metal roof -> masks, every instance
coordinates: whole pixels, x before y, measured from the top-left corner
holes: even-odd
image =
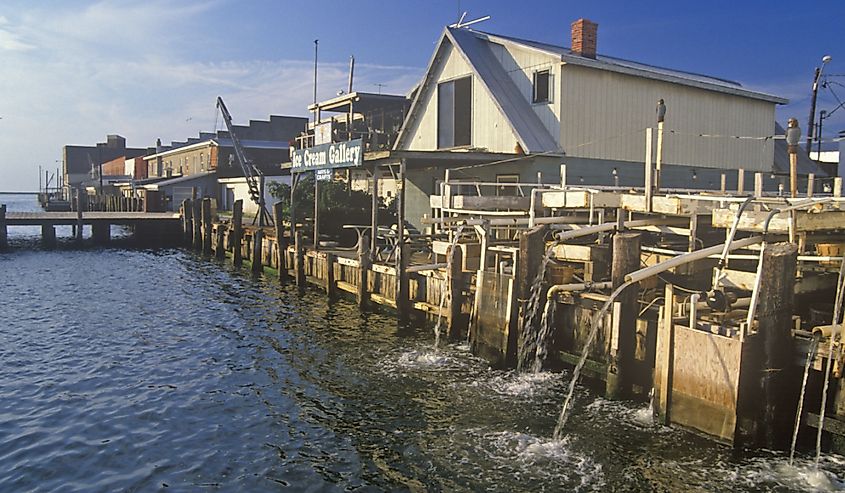
[[[509,43],[546,53],[559,58],[563,62],[598,69],[681,84],[756,99],[767,101],[778,104],[787,104],[789,100],[762,92],[745,89],[737,82],[695,73],[665,68],[609,56],[598,54],[595,59],[585,57],[571,53],[570,48],[551,44],[467,29],[460,30],[490,42],[505,44]]]

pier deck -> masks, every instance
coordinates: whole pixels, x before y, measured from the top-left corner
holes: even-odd
[[[81,220],[84,225],[102,224],[123,225],[134,225],[140,222],[157,221],[180,221],[180,213],[164,212],[83,212]],[[76,212],[7,212],[5,218],[7,226],[37,226],[76,225],[80,221]]]

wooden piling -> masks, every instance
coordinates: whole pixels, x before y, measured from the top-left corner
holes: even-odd
[[[273,210],[275,225],[275,229],[277,252],[277,264],[279,279],[281,281],[286,281],[288,277],[287,257],[286,253],[287,249],[287,240],[284,233],[283,214],[283,202],[279,201],[273,205]]]
[[[202,246],[202,202],[199,198],[192,201],[193,209],[192,213],[193,221],[193,245],[195,250],[201,250]]]
[[[326,277],[326,281],[325,286],[327,297],[331,300],[335,299],[337,294],[337,287],[335,279],[334,265],[336,259],[336,255],[331,253],[325,253]]]
[[[243,212],[243,199],[238,199],[233,203],[232,226],[231,224],[232,229],[230,233],[230,243],[233,254],[233,263],[236,268],[240,268],[242,265],[242,244],[243,230],[242,226]]]
[[[215,231],[216,235],[215,248],[215,256],[217,259],[224,260],[226,256],[225,241],[225,229],[223,224],[218,224]]]
[[[535,358],[535,348],[531,347],[532,336],[530,337],[536,330],[541,317],[537,316],[544,310],[545,296],[541,291],[532,325],[527,327],[528,310],[532,287],[540,271],[541,262],[545,255],[545,237],[548,226],[540,225],[531,228],[519,235],[519,247],[517,259],[516,280],[516,298],[518,302],[518,331],[508,331],[509,336],[506,359],[511,361],[516,357],[516,365],[519,370]]]
[[[304,255],[304,244],[301,230],[297,230],[295,233],[294,244],[295,253],[294,258],[294,267],[296,284],[300,291],[305,290],[305,284]]]
[[[621,399],[629,396],[635,379],[634,370],[636,343],[636,323],[638,315],[638,289],[635,284],[624,290],[617,298],[618,308],[613,311],[613,319],[608,369],[606,377],[606,396],[611,399]],[[623,284],[626,275],[640,268],[641,235],[637,233],[617,233],[613,239],[613,250],[611,279],[614,290]]]
[[[6,250],[8,247],[8,239],[6,217],[6,213],[7,207],[4,203],[0,207],[0,251]]]
[[[75,239],[78,244],[81,244],[83,240],[83,208],[79,205],[77,208],[77,219],[76,224]],[[77,190],[77,203],[80,204],[82,203],[82,187]],[[55,230],[53,227],[52,231],[52,235],[53,239],[52,243],[55,244]]]
[[[192,216],[192,201],[188,199],[183,200],[181,209],[182,213],[183,238],[186,245],[190,245],[192,242],[193,231]]]
[[[462,323],[462,306],[464,301],[463,292],[463,285],[462,252],[461,248],[456,245],[448,252],[449,258],[447,262],[449,269],[447,280],[448,284],[447,288],[449,293],[450,300],[447,317],[447,332],[449,339],[456,340],[460,338],[462,334],[462,329],[467,325]]]
[[[793,243],[777,243],[765,247],[763,254],[760,285],[759,305],[757,311],[758,333],[762,340],[763,364],[761,374],[762,404],[763,408],[761,437],[763,446],[770,449],[785,449],[789,444],[789,433],[783,432],[792,428],[800,382],[793,375],[794,340],[792,336],[792,318],[794,302],[794,288],[797,265],[798,247]]]
[[[212,223],[211,202],[211,198],[203,198],[202,203],[201,219],[202,221],[202,249],[204,254],[211,254],[212,248]]]
[[[259,274],[263,272],[263,240],[264,232],[262,228],[258,228],[253,234],[253,242],[251,254],[251,272],[255,274]]]
[[[92,230],[92,237],[95,244],[99,245],[103,245],[108,243],[110,239],[110,224],[98,222],[94,222],[91,226]]]
[[[56,247],[56,237],[55,226],[50,224],[43,224],[41,228],[42,230],[42,243],[43,247],[48,249],[52,249]]]
[[[408,246],[405,241],[406,237],[405,225],[406,211],[406,200],[405,196],[406,184],[406,163],[405,159],[401,159],[399,169],[399,179],[397,182],[397,250],[397,256],[395,266],[395,271],[397,284],[396,295],[396,305],[398,316],[398,322],[403,325],[409,320],[410,312],[409,287],[409,279],[406,271],[409,263],[409,251]]]
[[[369,302],[368,283],[368,275],[371,264],[369,248],[369,239],[365,234],[358,246],[357,256],[359,263],[358,283],[356,297],[359,308],[366,308]]]

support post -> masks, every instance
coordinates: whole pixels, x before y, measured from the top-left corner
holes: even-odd
[[[240,268],[242,265],[243,251],[242,247],[243,229],[242,225],[243,219],[243,199],[237,199],[233,205],[232,226],[232,230],[230,233],[230,243],[233,254],[233,264],[236,268]]]
[[[379,183],[379,168],[375,164],[372,171],[373,177],[371,215],[371,243],[368,250],[370,262],[372,261],[377,252],[378,220],[378,209],[379,199],[378,195]]]
[[[359,263],[359,276],[356,297],[359,308],[363,309],[367,307],[369,301],[368,280],[368,276],[371,263],[370,254],[368,246],[368,237],[365,235],[358,247],[357,256]]]
[[[211,198],[204,198],[201,205],[202,207],[201,213],[202,225],[202,249],[204,254],[210,254],[212,249],[212,228],[211,205]]]
[[[674,310],[674,286],[667,282],[664,293],[664,302],[659,321],[655,370],[654,379],[655,386],[658,390],[653,397],[658,423],[665,425],[671,424],[669,414],[673,372],[674,356],[674,326],[673,322]]]
[[[449,339],[456,340],[461,337],[462,327],[461,320],[463,301],[463,286],[462,249],[456,245],[448,252],[449,257],[447,263],[449,270],[447,276],[449,297],[450,301],[448,309],[447,324],[448,322],[447,331]]]
[[[409,261],[408,256],[408,247],[405,241],[405,218],[406,200],[405,196],[406,184],[406,160],[401,158],[400,163],[399,178],[397,194],[398,205],[397,210],[397,246],[398,244],[395,273],[397,282],[396,297],[396,303],[399,323],[403,324],[407,322],[410,314],[409,299],[409,280],[406,270]]]
[[[314,201],[313,234],[313,249],[318,252],[319,249],[319,182],[317,174],[317,171],[314,171]]]
[[[259,274],[263,272],[263,239],[264,233],[263,228],[259,227],[253,234],[253,241],[251,261],[251,272],[255,274]],[[260,215],[263,212],[259,212]]]
[[[657,139],[655,165],[654,186],[655,191],[659,193],[661,185],[661,179],[663,155],[664,125],[664,121],[658,121],[657,126]]]
[[[841,198],[842,194],[842,177],[836,177],[834,178],[833,187],[833,196],[836,198]]]
[[[806,195],[809,199],[813,196],[814,192],[815,184],[814,185],[815,177],[814,173],[810,173],[809,175],[808,173],[807,190]]]
[[[7,228],[6,215],[7,207],[5,203],[0,206],[0,251],[6,250],[8,247],[8,239]]]
[[[52,249],[56,247],[56,237],[55,226],[51,224],[44,224],[41,226],[42,232],[42,244],[44,248],[48,249]]]
[[[288,242],[284,233],[283,216],[283,202],[277,201],[273,207],[277,252],[277,264],[279,279],[281,281],[286,281],[288,277],[287,262],[287,248]]]
[[[790,197],[795,198],[797,197],[797,153],[793,152],[789,152],[790,170]]]
[[[335,272],[334,267],[336,255],[328,252],[325,254],[326,274],[326,281],[325,286],[327,297],[331,300],[335,299],[337,294],[337,288],[335,280]]]
[[[654,183],[652,161],[652,151],[653,129],[649,126],[645,131],[645,176],[644,185],[646,205],[646,211],[651,212],[652,208],[653,186]]]
[[[720,178],[720,189],[721,193],[725,194],[727,190],[726,181],[726,175],[725,173],[721,173]]]
[[[761,379],[763,418],[761,438],[763,446],[770,449],[785,449],[789,444],[789,434],[783,432],[792,428],[799,383],[790,370],[793,369],[794,341],[792,334],[792,319],[794,300],[794,288],[797,265],[797,245],[789,243],[777,243],[765,248],[763,252],[760,286],[760,299],[757,312],[758,332],[762,340],[763,360]]]
[[[295,232],[294,243],[295,252],[294,259],[294,264],[296,284],[300,291],[305,290],[304,247],[302,233],[299,229]]]
[[[193,210],[192,214],[193,218],[193,245],[195,250],[201,250],[202,246],[202,199],[193,199]]]
[[[218,224],[216,228],[215,255],[216,259],[224,260],[226,255],[225,242],[225,229],[223,224]]]
[[[738,173],[737,180],[737,193],[740,195],[744,193],[744,181],[745,173],[743,168],[739,168],[737,172]]]
[[[92,236],[95,244],[99,245],[103,245],[108,243],[110,239],[110,224],[106,223],[98,222],[93,222],[91,228],[92,226]]]
[[[614,310],[611,338],[610,361],[607,372],[606,385],[606,396],[611,399],[626,398],[630,395],[635,378],[634,370],[636,343],[636,324],[638,313],[638,290],[635,284],[624,290],[617,299],[619,304],[618,310]],[[613,239],[613,250],[611,279],[615,290],[622,285],[626,275],[640,268],[640,260],[641,238],[639,233],[617,233]]]
[[[182,215],[183,237],[184,243],[190,245],[191,243],[193,230],[192,219],[192,203],[190,199],[184,199],[181,208]]]
[[[83,211],[81,206],[77,206],[77,217],[76,224],[75,239],[78,244],[81,244],[83,240]],[[82,189],[81,187],[77,189],[77,203],[80,204],[82,203]],[[53,227],[52,232],[52,238],[53,236],[52,244],[55,245],[55,230]]]
[[[763,174],[757,171],[754,175],[754,195],[757,197],[761,197],[763,193]]]

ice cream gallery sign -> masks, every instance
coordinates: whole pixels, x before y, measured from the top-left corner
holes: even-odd
[[[294,150],[291,156],[293,172],[311,171],[321,169],[353,167],[361,166],[363,161],[363,148],[361,138],[351,141],[336,143],[323,144],[303,149]]]

